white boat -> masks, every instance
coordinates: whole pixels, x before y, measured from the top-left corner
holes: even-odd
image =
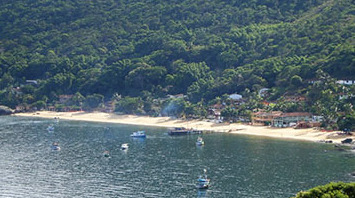
[[[58,151],[62,148],[60,148],[58,143],[56,142],[55,141],[52,145],[51,149],[52,147],[52,150],[54,150]]]
[[[121,145],[121,149],[124,150],[128,149],[128,147],[129,147],[127,143],[125,143]]]
[[[198,137],[197,142],[196,140],[196,145],[199,146],[205,145],[204,144],[204,139],[203,141],[202,137]]]
[[[106,157],[110,157],[110,155],[109,151],[105,150],[107,151],[104,151],[103,156]]]
[[[145,138],[146,136],[145,131],[138,131],[133,133],[129,136],[133,137],[140,138]]]
[[[205,189],[209,188],[210,184],[210,180],[207,176],[207,171],[208,170],[204,169],[204,174],[199,176],[198,180],[197,178],[197,183],[196,188],[201,189]]]

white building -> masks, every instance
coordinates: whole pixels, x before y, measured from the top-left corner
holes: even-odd
[[[229,98],[235,100],[241,100],[242,99],[242,95],[238,94],[233,94],[229,95]]]
[[[351,85],[355,84],[355,80],[338,80],[337,83],[343,85]]]

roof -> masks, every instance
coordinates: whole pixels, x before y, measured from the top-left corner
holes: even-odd
[[[253,113],[253,115],[260,116],[279,116],[283,113],[280,111],[274,111],[270,112],[260,111],[259,112]]]
[[[69,99],[73,97],[73,95],[59,95],[59,98],[69,98]]]
[[[306,117],[308,116],[312,116],[312,114],[307,112],[291,112],[289,113],[283,113],[279,116],[282,117],[295,117],[299,116],[298,117],[302,116]]]
[[[229,95],[229,98],[234,100],[238,100],[242,99],[242,95],[238,94],[234,93],[236,94],[233,94]]]

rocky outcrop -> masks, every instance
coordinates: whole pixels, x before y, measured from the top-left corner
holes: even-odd
[[[341,143],[346,144],[350,144],[353,140],[350,138],[348,138],[343,140],[342,139]]]
[[[8,107],[4,106],[1,106],[0,104],[0,115],[9,115],[13,113],[14,111]]]

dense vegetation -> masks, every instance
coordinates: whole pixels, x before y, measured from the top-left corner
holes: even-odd
[[[330,183],[326,185],[322,186],[318,186],[307,191],[298,193],[295,198],[354,198],[355,196],[355,183],[347,183],[340,182],[336,183]]]
[[[211,1],[195,0],[166,1],[132,0],[93,0],[89,1],[75,0],[40,0],[36,1],[2,0],[0,4],[0,104],[14,107],[19,104],[35,106],[40,108],[57,100],[60,94],[76,94],[72,105],[91,108],[102,102],[117,99],[120,103],[117,108],[126,113],[157,113],[156,107],[161,105],[155,99],[164,97],[168,94],[185,94],[189,98],[175,103],[185,107],[184,114],[203,115],[207,112],[199,108],[219,99],[225,94],[240,93],[249,99],[251,105],[244,105],[249,109],[256,106],[254,102],[260,101],[256,93],[262,88],[270,88],[269,101],[275,100],[287,94],[297,94],[312,97],[304,104],[290,104],[279,101],[275,108],[288,111],[300,110],[324,114],[326,110],[333,112],[332,108],[343,109],[346,104],[353,114],[354,97],[349,97],[346,101],[338,102],[335,95],[345,91],[341,86],[331,86],[323,81],[320,85],[309,85],[306,80],[323,77],[330,79],[355,79],[354,53],[355,7],[352,0],[215,0]],[[26,80],[36,80],[37,84],[26,85]],[[349,92],[355,93],[354,87],[345,87]],[[15,87],[20,87],[21,91],[16,91]]]

